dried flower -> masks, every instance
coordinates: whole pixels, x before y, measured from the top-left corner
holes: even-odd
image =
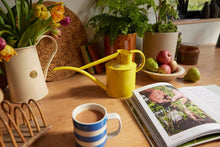
[[[12,47],[8,45],[6,45],[4,49],[0,51],[0,62],[4,61],[2,60],[9,61],[9,57],[10,59],[13,55],[17,55],[17,54],[13,47]]]
[[[60,23],[62,26],[66,26],[70,24],[71,22],[71,18],[70,17],[66,17],[60,21]]]
[[[0,37],[0,51],[4,49],[7,43],[6,42],[3,38]]]

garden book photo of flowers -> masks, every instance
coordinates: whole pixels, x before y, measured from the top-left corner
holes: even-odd
[[[133,96],[129,99],[126,100],[126,102],[148,140],[152,146],[165,146],[169,147],[182,146],[187,146],[196,145],[210,141],[220,139],[220,111],[219,107],[220,101],[220,93],[218,93],[220,87],[213,85],[203,86],[185,87],[177,89],[169,83],[160,82],[144,86],[133,91]]]

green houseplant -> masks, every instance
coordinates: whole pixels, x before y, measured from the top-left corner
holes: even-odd
[[[152,6],[154,13],[156,21],[154,24],[150,24],[150,28],[149,26],[147,30],[148,31],[155,33],[154,32],[164,33],[171,32],[176,32],[177,30],[177,26],[173,24],[173,22],[171,20],[177,19],[178,16],[177,11],[175,8],[175,6],[177,3],[177,1],[175,0],[174,1],[168,0],[159,0],[159,4],[157,5],[154,3]]]
[[[100,37],[101,36],[106,36],[106,38],[110,43],[109,47],[110,46],[112,47],[119,36],[123,38],[127,38],[123,36],[125,35],[134,34],[135,42],[136,44],[136,32],[139,37],[143,37],[145,32],[149,26],[148,21],[148,13],[147,9],[149,9],[154,2],[154,0],[119,0],[121,1],[115,0],[97,0],[96,5],[100,13],[94,16],[88,21],[88,25],[92,26],[95,30],[95,37],[96,39]],[[120,46],[115,45],[115,48],[125,48],[125,47],[118,45]],[[130,48],[135,48],[134,42],[132,47]],[[105,42],[105,46],[106,48],[106,44]]]
[[[151,57],[155,58],[158,52],[165,49],[170,51],[171,52],[173,56],[175,56],[177,40],[178,38],[177,26],[171,21],[178,18],[177,10],[175,8],[177,4],[177,0],[159,0],[158,4],[154,3],[152,5],[153,10],[156,22],[152,24],[149,24],[149,26],[146,31],[144,35],[143,44],[143,51],[146,57]]]

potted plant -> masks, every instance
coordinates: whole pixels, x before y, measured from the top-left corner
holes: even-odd
[[[9,7],[8,1],[4,0],[1,0],[2,4],[0,7],[0,62],[4,62],[5,71],[7,79],[10,95],[10,100],[17,103],[26,102],[31,98],[37,100],[47,95],[48,91],[45,80],[47,74],[47,70],[57,50],[57,45],[56,41],[53,37],[44,35],[45,33],[50,32],[54,36],[60,35],[58,27],[61,25],[66,25],[68,17],[65,17],[64,12],[65,12],[63,2],[58,2],[53,5],[47,7],[43,4],[43,0],[38,0],[34,5],[31,0],[15,0],[15,3],[13,7]],[[53,52],[48,60],[47,64],[43,73],[38,56],[36,45],[39,41],[46,37],[47,37],[53,41],[55,45]]]
[[[172,20],[177,18],[178,16],[176,11],[175,6],[177,3],[177,1],[170,2],[167,0],[159,0],[159,4],[157,6],[154,2],[152,5],[153,10],[155,15],[156,21],[154,24],[150,24],[146,31],[144,35],[143,44],[143,51],[146,57],[146,58],[151,57],[155,58],[159,51],[164,50],[168,50],[172,53],[173,57],[175,56],[177,41],[178,37],[177,26],[173,24]]]
[[[104,36],[105,54],[106,55],[108,55],[114,52],[116,52],[116,50],[120,48],[127,49],[135,49],[136,43],[136,33],[139,37],[143,37],[146,30],[149,26],[148,21],[148,13],[147,9],[149,9],[154,2],[153,0],[119,0],[121,1],[113,0],[98,0],[96,3],[99,13],[91,18],[88,22],[88,26],[89,25],[96,29],[95,30],[95,39],[99,38],[100,36]]]

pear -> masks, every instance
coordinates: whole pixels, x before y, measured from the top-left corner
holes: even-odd
[[[201,75],[199,69],[195,67],[193,67],[189,69],[187,73],[184,77],[184,81],[185,80],[189,81],[194,82],[198,81],[201,77]]]
[[[157,72],[159,67],[158,68],[158,64],[157,61],[153,58],[147,58],[145,64],[145,69],[149,71],[156,72]]]

